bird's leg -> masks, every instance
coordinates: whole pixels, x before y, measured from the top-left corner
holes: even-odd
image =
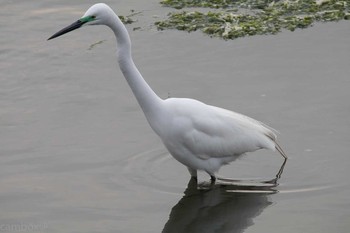
[[[216,178],[215,174],[214,174],[210,172],[206,171],[210,176],[211,182],[211,184],[215,184]]]
[[[275,147],[280,154],[284,157],[285,161],[285,163],[288,158],[286,154],[276,141],[275,142]]]
[[[284,161],[281,166],[277,174],[275,175],[277,176],[273,179],[268,181],[264,181],[263,183],[276,184],[278,183],[276,182],[280,179],[284,169],[285,165],[287,161],[287,158],[285,158]]]
[[[198,179],[197,178],[197,170],[189,167],[187,167],[190,174],[192,178]]]
[[[287,157],[285,157],[285,159],[278,172],[276,176],[277,181],[279,179],[280,179],[281,176],[283,172],[285,165],[287,161]]]
[[[275,140],[275,147],[280,154],[284,157],[284,161],[274,179],[271,179],[273,180],[263,182],[263,183],[276,184],[278,183],[276,182],[280,179],[284,169],[286,163],[288,158],[284,151],[283,150]]]

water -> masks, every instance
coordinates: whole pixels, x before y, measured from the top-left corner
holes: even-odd
[[[134,59],[145,78],[161,97],[192,97],[214,105],[241,112],[267,123],[280,131],[280,143],[290,158],[277,187],[263,189],[267,192],[259,192],[232,185],[217,185],[209,189],[204,182],[210,178],[201,172],[199,178],[204,187],[198,187],[190,181],[188,171],[167,153],[157,136],[152,132],[116,64],[113,35],[104,27],[85,28],[47,43],[46,38],[80,17],[93,2],[75,3],[68,1],[51,1],[46,3],[4,0],[0,9],[0,69],[0,232],[7,232],[193,232],[328,232],[347,233],[350,229],[349,138],[350,84],[349,25],[347,21],[316,25],[311,29],[286,32],[273,36],[259,36],[230,41],[209,38],[199,33],[188,33],[173,31],[158,32],[151,24],[158,17],[164,17],[169,9],[160,7],[155,0],[106,2],[123,15],[129,14],[131,9],[144,12],[137,16],[138,23],[128,26],[132,38]],[[220,176],[248,180],[265,180],[274,178],[282,163],[281,155],[267,151],[258,151],[220,170]],[[131,30],[140,26],[142,30]]]

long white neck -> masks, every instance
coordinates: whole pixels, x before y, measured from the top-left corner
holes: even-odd
[[[147,119],[151,125],[152,115],[156,114],[159,110],[163,100],[159,98],[156,94],[146,82],[138,70],[133,61],[131,53],[131,43],[129,35],[126,28],[117,15],[111,12],[110,20],[107,25],[112,29],[116,37],[117,41],[117,52],[118,62],[121,70],[124,76],[133,92]]]

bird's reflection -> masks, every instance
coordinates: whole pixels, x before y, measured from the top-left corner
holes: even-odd
[[[224,233],[228,232],[233,233],[241,233],[250,226],[254,224],[253,219],[262,213],[265,208],[272,204],[268,197],[277,192],[276,187],[285,167],[287,159],[285,159],[274,179],[266,181],[247,181],[219,178],[217,183],[205,183],[197,184],[197,179],[191,178],[181,200],[172,208],[168,222],[164,225],[163,233],[207,233],[217,232]]]
[[[243,232],[245,229],[254,224],[253,219],[262,213],[265,208],[273,203],[269,200],[268,196],[278,191],[274,189],[277,185],[259,186],[245,186],[223,183],[210,184],[206,183],[197,185],[197,180],[192,178],[189,182],[182,198],[172,209],[168,220],[162,232],[165,233],[193,233],[232,232],[236,233]]]

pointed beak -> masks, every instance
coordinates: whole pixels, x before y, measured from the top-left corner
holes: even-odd
[[[49,38],[47,39],[49,40],[53,39],[69,32],[75,30],[79,28],[84,24],[86,23],[86,21],[78,20],[77,21],[70,25],[64,28],[53,35]]]

